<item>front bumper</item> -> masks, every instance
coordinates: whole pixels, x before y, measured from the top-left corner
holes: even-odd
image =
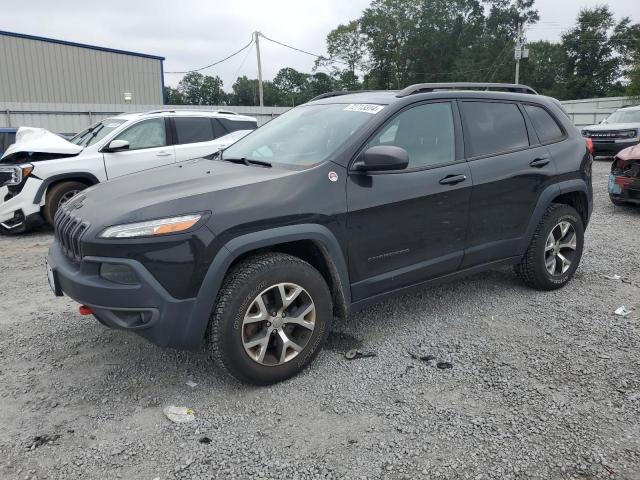
[[[627,141],[625,140],[616,140],[599,141],[596,139],[592,139],[594,148],[593,156],[615,156],[619,152],[624,149],[634,145],[638,144],[638,138]]]
[[[622,176],[617,176],[613,173],[609,175],[608,191],[611,198],[617,201],[625,202],[629,203],[640,204],[640,178],[633,178]]]
[[[33,203],[39,188],[42,183],[41,179],[28,177],[21,191],[16,196],[10,196],[7,186],[0,187],[0,224],[9,229],[18,228],[23,225],[19,222],[15,222],[13,218],[20,217],[26,219],[35,214],[40,214],[41,203]]]
[[[76,301],[90,307],[98,321],[111,328],[127,330],[131,330],[159,346],[186,349],[197,349],[202,341],[202,335],[193,325],[202,323],[192,318],[196,299],[177,299],[171,296],[145,268],[142,264],[134,260],[122,258],[85,257],[78,263],[74,263],[65,256],[57,241],[50,248],[47,261],[60,292],[65,294]],[[112,282],[100,276],[100,267],[102,263],[126,265],[132,270],[137,278],[138,283],[131,285]]]

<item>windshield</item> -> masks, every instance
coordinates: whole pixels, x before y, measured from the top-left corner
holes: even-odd
[[[114,119],[106,119],[89,127],[85,130],[79,133],[69,140],[70,142],[83,147],[87,147],[97,142],[124,123],[126,120],[118,119]]]
[[[278,117],[237,142],[224,151],[223,158],[232,159],[262,160],[271,163],[279,163],[305,167],[324,161],[334,152],[355,132],[385,107],[379,105],[359,104],[328,104],[324,105],[304,105],[293,109]]]
[[[618,110],[611,115],[606,119],[604,123],[640,123],[640,110]]]

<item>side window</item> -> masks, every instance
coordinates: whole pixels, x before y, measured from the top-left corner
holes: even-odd
[[[544,108],[531,105],[523,105],[539,138],[542,143],[549,143],[557,140],[563,137],[563,132],[557,123],[549,113]]]
[[[220,119],[214,118],[211,119],[211,120],[214,130],[215,138],[217,138],[225,135],[229,133],[229,131],[221,124]]]
[[[115,138],[119,140],[124,140],[129,142],[129,150],[135,150],[166,146],[167,144],[166,137],[165,122],[164,118],[157,118],[142,121],[132,126],[119,135]]]
[[[232,120],[225,118],[220,118],[219,120],[226,130],[230,133],[234,131],[241,130],[253,130],[257,128],[256,122],[241,120]]]
[[[186,144],[211,141],[215,138],[211,120],[207,117],[174,117],[174,122],[176,130],[177,140],[177,144]]]
[[[367,147],[382,145],[391,145],[401,147],[409,153],[409,168],[449,163],[455,161],[455,141],[453,112],[449,102],[419,105],[404,111],[391,120],[383,128],[369,143]]]
[[[491,102],[462,102],[462,108],[465,121],[465,136],[470,146],[470,156],[478,156],[501,153],[529,146],[529,141],[525,121],[521,112],[516,104]]]

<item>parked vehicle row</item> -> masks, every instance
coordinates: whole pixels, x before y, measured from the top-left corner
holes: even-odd
[[[15,143],[7,148],[0,163],[0,231],[12,233],[22,232],[45,221],[52,225],[55,214],[62,204],[87,187],[111,179],[211,154],[229,145],[257,127],[256,119],[227,112],[217,112],[177,110],[125,114],[103,120],[81,132],[68,141],[61,137],[43,129],[33,128],[22,128],[18,131]]]
[[[159,346],[196,349],[203,343],[218,365],[242,381],[265,385],[289,378],[309,364],[321,348],[335,316],[342,317],[363,306],[414,287],[441,282],[502,265],[512,265],[527,286],[545,290],[560,288],[571,279],[581,259],[585,230],[592,212],[591,151],[556,99],[541,96],[526,86],[505,84],[417,84],[400,91],[327,93],[274,119],[216,155],[156,168],[152,173],[122,174],[118,179],[92,186],[61,205],[55,217],[55,239],[47,259],[49,282],[56,296],[65,294],[82,304],[82,310],[107,326],[135,332]],[[100,145],[118,151],[121,140],[137,141],[133,135],[124,139],[112,134]],[[105,168],[118,163],[105,155]]]

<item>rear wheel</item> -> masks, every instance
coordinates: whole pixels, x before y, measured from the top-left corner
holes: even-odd
[[[574,274],[579,264],[582,255],[584,240],[584,229],[581,218],[575,209],[567,205],[559,204],[554,204],[547,209],[540,222],[535,232],[528,248],[520,263],[515,268],[516,272],[528,286],[542,290],[552,290],[564,286]]]
[[[309,264],[296,257],[279,253],[267,253],[250,258],[240,263],[227,275],[213,311],[207,334],[207,345],[210,357],[228,373],[241,381],[261,385],[271,384],[287,379],[304,369],[318,353],[328,333],[332,317],[332,303],[329,289],[321,274]]]
[[[87,185],[81,182],[75,181],[68,181],[59,183],[50,188],[47,193],[45,206],[43,208],[43,212],[45,219],[49,225],[53,226],[55,214],[60,207],[78,193],[87,188]]]

